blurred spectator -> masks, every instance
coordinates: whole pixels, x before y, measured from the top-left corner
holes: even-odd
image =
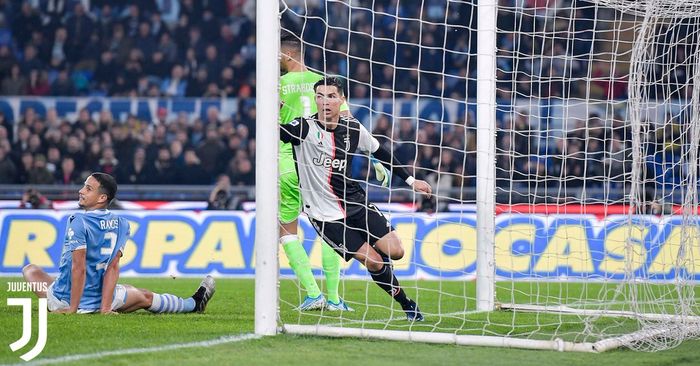
[[[21,5],[20,11],[14,19],[12,27],[14,37],[17,42],[18,47],[23,48],[30,39],[32,33],[36,30],[41,30],[41,20],[39,15],[32,6],[29,1],[24,1]]]
[[[225,148],[218,134],[216,125],[209,125],[206,131],[206,139],[200,143],[196,150],[197,156],[201,157],[202,162],[202,166],[206,172],[212,176],[218,175],[218,165],[217,163],[219,155],[224,152]]]
[[[239,150],[234,158],[230,161],[227,173],[231,179],[232,185],[239,186],[250,186],[255,184],[255,173],[252,162],[245,150]]]
[[[171,72],[170,77],[164,80],[161,86],[161,91],[165,96],[176,97],[184,97],[187,86],[187,80],[183,79],[184,73],[183,69],[181,65],[173,65]]]
[[[67,70],[63,69],[58,72],[58,77],[53,83],[51,87],[51,96],[73,96],[76,94],[74,84],[70,78]]]
[[[119,162],[114,153],[114,149],[110,147],[107,147],[102,150],[102,156],[94,170],[106,173],[114,176],[116,172]]]
[[[50,171],[46,168],[46,157],[40,154],[35,156],[34,162],[32,167],[28,173],[28,183],[31,184],[46,184],[46,185],[54,183],[54,178]]]
[[[22,196],[20,203],[20,208],[31,209],[50,209],[53,207],[53,203],[45,197],[38,191],[35,189],[31,188],[26,190]]]
[[[28,95],[39,96],[46,96],[50,94],[51,89],[50,85],[48,81],[48,75],[46,71],[40,70],[31,70],[29,79],[26,91]]]
[[[188,148],[184,153],[184,164],[179,169],[179,176],[177,180],[178,184],[191,185],[201,185],[210,183],[211,181],[209,173],[203,168],[201,162],[194,149]]]
[[[231,191],[231,185],[230,178],[225,174],[218,177],[215,187],[211,192],[208,201],[207,210],[232,210],[237,208],[237,201]]]
[[[81,184],[83,180],[81,175],[79,173],[75,168],[75,164],[74,160],[70,157],[65,157],[61,162],[61,166],[59,170],[57,170],[55,175],[56,179],[56,184],[70,185],[73,184]]]
[[[173,28],[178,20],[178,16],[180,12],[180,0],[156,0],[157,7],[160,12],[162,19],[167,25],[168,27]]]
[[[153,168],[146,159],[146,152],[143,147],[139,147],[134,150],[133,160],[124,164],[120,164],[116,172],[116,177],[115,177],[120,184],[150,184],[153,177]]]
[[[17,183],[22,184],[26,184],[29,182],[30,172],[32,170],[34,163],[34,156],[29,152],[24,151],[21,155],[20,161],[21,163],[19,166],[18,172]]]
[[[154,164],[154,177],[157,177],[157,182],[172,182],[175,180],[176,174],[175,168],[173,166],[170,153],[168,147],[161,147],[158,151],[158,155],[156,160]]]
[[[22,73],[19,64],[13,64],[10,69],[10,74],[2,80],[0,87],[0,93],[3,95],[22,95],[26,93],[27,89],[27,80]]]
[[[5,150],[0,146],[0,184],[11,184],[15,183],[17,175],[17,169],[14,163]]]

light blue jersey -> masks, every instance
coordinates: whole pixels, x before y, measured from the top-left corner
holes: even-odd
[[[70,215],[68,227],[64,241],[59,268],[59,275],[53,285],[53,293],[59,299],[70,303],[72,256],[73,251],[79,249],[86,249],[86,275],[85,286],[79,307],[83,310],[95,310],[100,308],[101,303],[103,280],[105,270],[116,256],[118,252],[123,250],[129,235],[129,224],[127,220],[116,215],[107,210],[96,210]]]

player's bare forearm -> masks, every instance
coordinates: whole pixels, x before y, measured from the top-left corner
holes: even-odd
[[[73,313],[77,312],[84,289],[86,277],[86,249],[81,249],[72,251],[71,283],[71,289],[70,306],[67,312],[69,313]]]
[[[100,312],[103,314],[107,314],[112,312],[111,306],[113,301],[114,293],[115,288],[119,278],[119,257],[114,258],[106,270],[103,278],[102,297]]]

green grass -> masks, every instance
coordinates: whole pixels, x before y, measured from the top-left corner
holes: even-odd
[[[222,365],[235,364],[258,365],[395,365],[417,364],[582,365],[700,365],[699,340],[688,341],[671,350],[653,353],[616,350],[600,354],[588,354],[396,342],[345,338],[341,339],[279,335],[273,337],[229,343],[207,348],[190,348],[134,355],[112,356],[65,364],[90,365],[98,364],[121,365]],[[219,279],[217,283],[217,293],[205,314],[154,315],[143,311],[115,316],[49,314],[47,346],[37,360],[80,354],[146,347],[215,339],[223,336],[252,333],[254,328],[254,280]],[[404,285],[411,297],[417,298],[427,316],[424,324],[411,326],[411,330],[428,331],[439,330],[465,334],[492,334],[505,333],[530,338],[550,338],[552,334],[573,340],[593,341],[578,335],[583,326],[578,317],[498,311],[484,314],[464,314],[465,310],[473,310],[474,283],[420,281],[421,291],[416,294],[416,282],[405,281]],[[364,319],[366,327],[385,329],[409,329],[399,309],[374,284],[363,281],[344,281],[343,297],[352,301],[355,312],[342,314],[342,323],[349,327]],[[499,285],[497,295],[500,302],[529,300],[542,302],[560,297],[576,299],[584,288],[592,298],[612,295],[607,289],[595,284],[566,285],[517,283]],[[293,281],[282,281],[280,288],[282,300],[280,307],[283,322],[313,324],[338,324],[341,320],[338,314],[320,313],[300,314],[292,309],[301,298]],[[7,307],[4,297],[0,303],[0,363],[22,362],[18,357],[29,348],[11,353],[8,345],[21,336],[21,308]],[[157,291],[189,296],[198,283],[198,279],[142,278],[124,278],[123,282]],[[595,326],[612,332],[634,329],[633,322],[602,318]],[[7,283],[19,278],[0,278],[3,295],[15,297],[31,296],[24,293],[6,293]],[[664,286],[657,288],[659,294],[669,294]],[[366,298],[375,306],[363,306]]]

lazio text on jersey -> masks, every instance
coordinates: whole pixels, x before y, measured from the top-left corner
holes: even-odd
[[[59,274],[53,286],[54,295],[59,299],[70,303],[72,258],[72,252],[79,249],[86,249],[86,277],[84,291],[79,305],[79,309],[90,310],[100,309],[101,302],[103,279],[106,268],[116,256],[118,252],[123,250],[129,235],[129,224],[127,220],[116,215],[107,210],[96,210],[83,213],[76,213],[70,217],[64,241],[59,267]]]

